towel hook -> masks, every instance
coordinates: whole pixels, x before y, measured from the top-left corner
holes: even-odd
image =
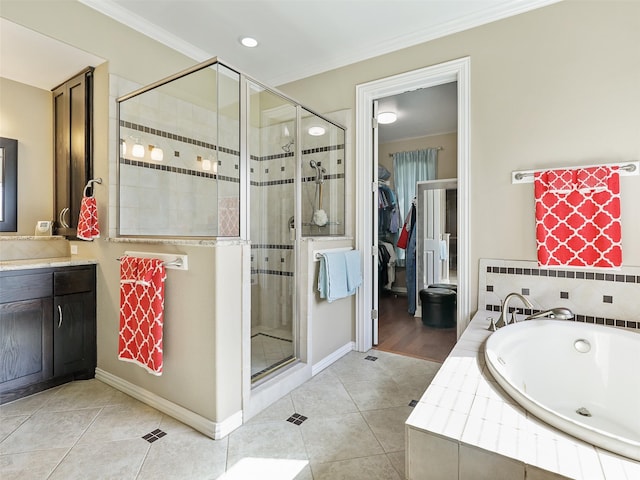
[[[102,178],[99,177],[94,179],[89,180],[85,187],[83,192],[83,196],[87,197],[87,189],[90,188],[93,183],[102,184]],[[93,193],[92,191],[92,195],[93,197]]]

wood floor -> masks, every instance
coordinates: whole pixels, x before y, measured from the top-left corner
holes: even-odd
[[[456,342],[456,328],[437,329],[423,325],[421,318],[411,316],[407,310],[407,297],[381,293],[379,299],[379,344],[374,348],[379,350],[406,355],[423,359],[439,362],[444,362]]]

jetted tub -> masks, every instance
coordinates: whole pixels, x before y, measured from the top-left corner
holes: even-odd
[[[640,333],[606,326],[559,320],[531,320],[505,326],[491,335],[486,342],[485,358],[490,371],[496,380],[520,405],[543,421],[591,444],[640,462]]]

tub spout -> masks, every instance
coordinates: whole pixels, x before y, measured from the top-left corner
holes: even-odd
[[[495,325],[495,328],[498,329],[507,325],[510,323],[515,323],[516,319],[515,312],[513,314],[510,322],[508,318],[509,303],[512,298],[515,297],[521,300],[524,305],[528,308],[533,308],[533,306],[529,300],[525,297],[517,293],[511,293],[506,296],[502,306],[502,311],[500,316],[498,320]]]
[[[563,320],[567,320],[571,319],[575,316],[570,309],[561,307],[559,308],[554,308],[544,311],[536,313],[525,318],[525,320],[529,320],[539,318],[546,317]]]

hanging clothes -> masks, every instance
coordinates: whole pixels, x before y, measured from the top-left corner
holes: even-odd
[[[387,185],[381,182],[378,184],[378,205],[379,223],[378,228],[379,236],[384,237],[388,236],[388,234],[394,234],[398,232],[400,220],[397,198],[392,189]]]
[[[415,225],[416,205],[416,197],[414,197],[413,201],[404,222],[403,227],[398,240],[397,246],[402,249],[406,249],[411,232]]]

